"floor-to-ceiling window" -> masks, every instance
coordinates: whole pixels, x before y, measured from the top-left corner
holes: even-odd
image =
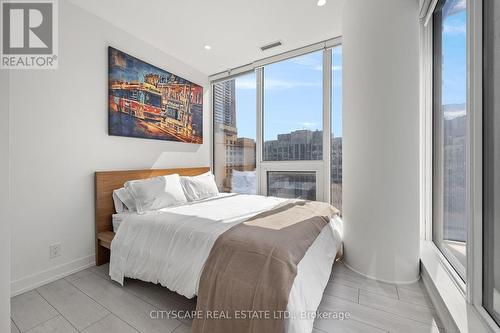
[[[263,114],[264,144],[263,161],[271,161],[316,160],[322,160],[323,138],[323,61],[322,52],[316,52],[264,66],[264,110]]]
[[[323,52],[318,51],[265,66],[263,70],[263,162],[277,162],[268,164],[271,168],[264,170],[267,186],[267,195],[292,198],[300,198],[312,200],[317,199],[317,172],[313,170],[303,170],[304,163],[295,163],[291,161],[323,161]],[[292,165],[296,166],[296,170],[283,170],[281,162],[286,162],[288,166]]]
[[[465,281],[466,265],[467,213],[467,186],[466,182],[467,176],[466,158],[467,152],[467,123],[466,119],[467,83],[467,67],[466,2],[462,0],[439,0],[434,12],[433,21],[433,149],[433,241]]]
[[[253,194],[257,193],[256,168],[256,86],[255,73],[251,72],[213,85],[213,120],[214,142],[214,172],[219,190],[226,192]]]
[[[332,49],[332,67],[331,71],[332,75],[331,94],[331,156],[330,168],[331,172],[331,179],[330,198],[332,205],[342,211],[342,128],[342,47],[340,45]]]
[[[483,237],[483,304],[487,311],[496,321],[500,326],[500,4],[498,0],[484,0],[483,31],[484,66],[483,77],[483,143],[484,147],[483,152]]]
[[[220,190],[244,193],[251,193],[290,198],[330,201],[340,209],[342,201],[342,63],[340,39],[326,47],[318,47],[315,51],[290,53],[290,57],[283,55],[257,66],[251,72],[216,81],[213,85],[214,147],[213,162],[217,182]],[[235,156],[244,156],[245,162]]]

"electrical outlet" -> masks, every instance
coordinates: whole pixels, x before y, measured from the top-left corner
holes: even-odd
[[[56,243],[49,246],[50,253],[50,259],[52,259],[60,256],[61,254],[61,243]]]

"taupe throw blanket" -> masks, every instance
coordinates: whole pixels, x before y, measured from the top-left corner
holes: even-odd
[[[195,319],[193,323],[193,333],[284,333],[284,313],[287,307],[289,294],[297,272],[297,265],[304,256],[307,250],[333,215],[339,212],[329,204],[320,202],[292,200],[233,227],[221,235],[216,241],[205,264],[199,286],[197,305],[197,313],[202,316]]]

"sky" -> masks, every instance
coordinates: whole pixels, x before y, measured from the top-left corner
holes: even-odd
[[[304,129],[317,130],[322,128],[322,50],[302,56],[266,66],[264,70],[264,140],[276,139],[278,134],[289,133],[294,130]],[[256,80],[254,72],[236,78],[236,104],[238,136],[243,137],[256,138]],[[332,62],[333,79],[332,92],[332,123],[335,136],[341,136],[342,74],[342,60],[341,47],[333,49]]]
[[[443,104],[461,104],[466,102],[466,13],[465,8],[460,7],[462,2],[458,1],[455,6],[457,10],[451,10],[452,13],[444,17],[442,34],[443,38],[443,90]]]
[[[322,130],[322,50],[269,65],[264,68],[264,141],[277,139],[277,134],[288,133],[299,129]],[[445,18],[443,26],[443,104],[461,104],[466,102],[466,15],[461,0],[458,0]],[[238,136],[256,139],[256,80],[254,72],[236,78],[236,105]],[[342,47],[336,47],[332,53],[332,121],[333,137],[342,137]]]

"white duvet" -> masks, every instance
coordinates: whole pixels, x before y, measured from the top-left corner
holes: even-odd
[[[112,279],[122,284],[124,277],[129,277],[159,284],[188,298],[197,296],[199,280],[206,260],[212,247],[218,236],[233,226],[261,212],[271,209],[287,199],[251,195],[221,194],[217,197],[176,207],[163,209],[142,215],[131,213],[121,216],[119,227],[111,245],[110,274]],[[298,265],[298,271],[291,290],[287,310],[294,314],[306,311],[316,311],[329,277],[335,256],[341,245],[341,220],[336,216],[328,226],[324,228]],[[285,320],[287,333],[312,332],[314,318],[302,319],[297,317]]]

